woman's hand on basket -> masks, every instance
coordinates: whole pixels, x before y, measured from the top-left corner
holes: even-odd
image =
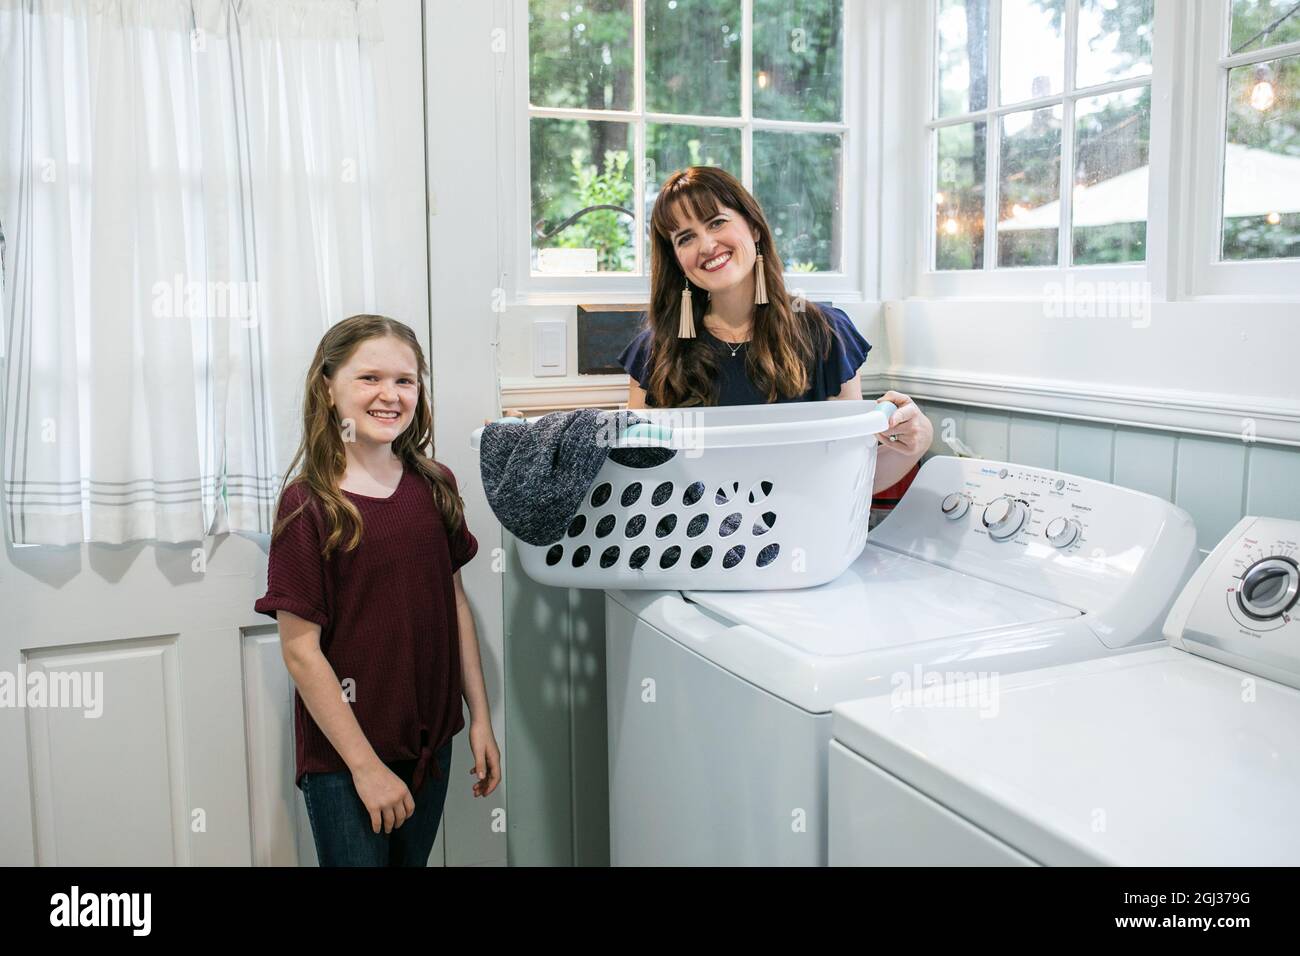
[[[519,409],[505,409],[501,417],[507,417],[523,419],[527,417]],[[491,424],[493,420],[489,419],[484,419],[484,426]]]
[[[884,450],[918,459],[930,446],[933,439],[933,426],[929,419],[908,396],[891,390],[886,392],[878,401],[892,402],[897,406],[897,410],[890,419],[888,428],[877,436],[880,447]]]

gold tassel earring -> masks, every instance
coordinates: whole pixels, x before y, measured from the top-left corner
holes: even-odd
[[[765,275],[764,260],[761,251],[761,246],[756,246],[757,251],[755,266],[756,273],[755,280],[755,305],[768,304],[768,298]]]
[[[693,303],[691,289],[688,281],[683,290],[681,300],[679,327],[678,338],[696,338],[693,314]]]

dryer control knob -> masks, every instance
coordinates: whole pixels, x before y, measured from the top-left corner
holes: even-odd
[[[1081,532],[1081,528],[1078,522],[1071,518],[1057,517],[1048,524],[1045,530],[1045,535],[1048,541],[1055,547],[1059,549],[1066,549],[1077,540]]]
[[[965,495],[958,493],[950,493],[941,501],[941,510],[946,517],[951,520],[960,519],[968,513],[970,504],[969,500]]]
[[[1000,541],[1013,537],[1024,525],[1027,515],[1027,509],[1024,502],[1005,495],[986,506],[983,515],[983,523],[988,530],[991,537]]]
[[[1237,591],[1237,602],[1242,611],[1253,619],[1263,621],[1275,619],[1294,606],[1300,593],[1300,572],[1295,561],[1285,557],[1275,556],[1259,560],[1245,571]]]

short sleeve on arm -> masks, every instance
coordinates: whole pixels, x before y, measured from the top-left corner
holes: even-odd
[[[842,310],[828,307],[825,311],[833,332],[832,347],[826,362],[826,382],[840,385],[855,378],[866,359],[871,347],[849,318]]]
[[[452,536],[449,542],[452,572],[454,574],[477,554],[478,542],[469,530],[466,522],[463,520],[460,530]]]
[[[323,537],[319,512],[309,499],[308,505],[286,525],[280,535],[273,539],[269,553],[267,594],[255,602],[255,610],[275,618],[277,610],[283,610],[324,627],[329,625],[324,584],[324,560],[321,553]],[[282,496],[276,521],[293,512],[308,494],[304,486],[295,484]]]
[[[478,542],[468,528],[467,517],[462,513],[462,521],[460,529],[456,532],[448,534],[448,542],[452,574],[456,573],[459,569],[473,559],[478,549]],[[459,496],[458,482],[449,467],[439,464],[451,483],[453,491]]]
[[[618,362],[631,377],[644,388],[647,377],[647,367],[651,342],[651,331],[647,329],[642,331],[632,340],[619,357]]]

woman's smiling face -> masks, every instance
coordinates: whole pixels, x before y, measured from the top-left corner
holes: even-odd
[[[358,441],[376,444],[388,444],[398,437],[412,421],[419,396],[419,382],[415,356],[410,346],[391,335],[367,339],[359,344],[347,360],[328,381],[329,392],[341,420],[355,422],[355,436]]]
[[[679,202],[676,209],[676,226],[670,238],[679,265],[692,283],[712,293],[728,289],[748,279],[755,265],[757,232],[737,210],[719,204],[714,214],[701,221],[694,216],[689,203]]]

